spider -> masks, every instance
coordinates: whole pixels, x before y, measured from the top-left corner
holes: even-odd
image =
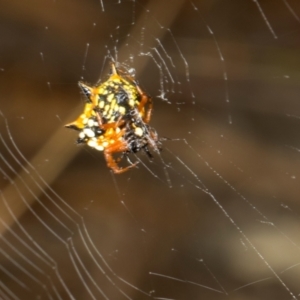
[[[77,143],[84,143],[93,148],[99,151],[103,151],[108,166],[115,174],[120,174],[137,165],[137,162],[132,164],[127,155],[130,153],[138,153],[141,149],[145,151],[149,158],[152,158],[149,147],[157,152],[161,150],[159,140],[156,131],[148,125],[151,118],[153,104],[151,97],[145,94],[134,79],[127,72],[122,72],[123,76],[120,75],[121,71],[117,69],[114,63],[111,64],[111,74],[108,80],[101,84],[95,86],[91,86],[79,81],[79,86],[84,94],[86,102],[83,113],[73,122],[64,126],[79,131]],[[125,155],[131,165],[124,168],[119,167],[118,163]],[[116,160],[113,157],[113,153],[122,153],[122,156]]]

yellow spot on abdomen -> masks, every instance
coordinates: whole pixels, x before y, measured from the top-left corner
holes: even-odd
[[[104,101],[100,101],[99,106],[101,108],[103,108],[105,103]]]
[[[143,131],[142,128],[138,127],[136,127],[134,131],[136,133],[134,134],[140,137],[143,135]]]
[[[110,102],[113,100],[114,96],[114,94],[112,93],[107,96],[107,101]]]
[[[109,110],[110,106],[109,104],[106,104],[104,108],[104,111],[107,112]]]
[[[125,115],[126,111],[126,110],[123,106],[119,106],[119,110],[120,114]]]
[[[134,107],[135,101],[132,99],[129,100],[129,105],[132,107]]]

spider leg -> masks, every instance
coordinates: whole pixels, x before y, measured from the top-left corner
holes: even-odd
[[[143,148],[143,149],[146,153],[148,157],[152,160],[153,158],[153,156],[149,150],[150,149],[146,146],[144,147]]]
[[[112,75],[118,75],[117,69],[116,68],[115,63],[111,63],[111,69]]]
[[[107,147],[104,151],[104,156],[106,160],[107,164],[108,167],[112,169],[112,171],[116,174],[120,174],[136,166],[137,164],[137,162],[128,166],[124,168],[120,168],[117,163],[117,161],[113,158],[112,153],[117,152],[124,152],[127,150],[127,146],[125,142],[124,144],[124,141],[119,141]]]
[[[122,117],[121,117],[115,122],[103,124],[103,120],[101,114],[97,111],[96,110],[96,115],[98,123],[99,123],[99,127],[103,130],[105,131],[106,130],[110,128],[117,128],[121,126],[126,121],[122,120]]]
[[[129,152],[124,152],[122,156],[123,157],[121,158],[126,157],[126,159],[130,164],[131,165],[137,165],[138,163],[139,162],[133,163],[130,159],[128,153]]]
[[[104,156],[106,160],[107,164],[107,166],[116,174],[120,174],[127,171],[129,169],[136,166],[136,164],[129,165],[129,166],[124,168],[120,168],[110,152],[104,151]]]
[[[146,112],[146,114],[143,118],[143,120],[145,123],[149,123],[151,118],[153,106],[152,98],[146,95],[137,84],[136,87],[136,88],[138,92],[141,97],[141,99],[140,103],[138,107],[138,111],[141,112],[145,106],[147,104],[148,104],[148,108]]]

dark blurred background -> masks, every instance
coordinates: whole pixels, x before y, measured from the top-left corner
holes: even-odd
[[[99,1],[42,0],[20,1],[4,1],[0,14],[0,30],[1,164],[1,277],[0,296],[5,299],[44,299],[69,298],[72,293],[75,299],[126,299],[120,289],[131,299],[298,299],[299,287],[300,240],[299,199],[300,127],[299,82],[300,6],[298,1],[180,1],[103,1],[104,11]],[[144,154],[138,154],[139,167],[121,175],[112,175],[106,165],[103,154],[75,144],[77,133],[62,127],[81,113],[84,103],[77,84],[79,80],[95,83],[106,79],[109,73],[109,52],[117,61],[136,69],[136,77],[143,89],[154,98],[154,110],[151,124],[161,137],[170,138],[163,145],[163,151],[150,162]],[[163,63],[155,53],[155,46],[164,57],[175,83],[171,82],[165,69],[162,77],[156,62]],[[93,254],[108,276],[100,270],[82,237],[85,227],[94,243]],[[22,244],[21,239],[29,244],[49,262],[45,263]],[[162,82],[168,101],[159,98]],[[106,295],[101,294],[91,278]],[[78,270],[73,266],[78,254],[77,262]]]

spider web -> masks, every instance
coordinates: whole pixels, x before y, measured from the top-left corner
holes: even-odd
[[[2,98],[0,110],[0,172],[0,231],[0,299],[194,299],[299,299],[300,242],[298,233],[300,224],[298,199],[299,191],[299,121],[300,117],[298,68],[299,60],[300,7],[298,1],[181,1],[94,1],[45,0],[29,2],[10,1],[1,13],[1,23],[0,94]],[[65,124],[75,119],[83,110],[84,100],[77,85],[78,79],[93,84],[107,79],[111,60],[131,71],[142,88],[153,97],[154,109],[150,124],[164,140],[161,153],[155,153],[152,161],[143,152],[130,156],[130,160],[139,162],[138,167],[120,175],[114,175],[107,167],[102,153],[75,144],[76,133],[63,128]]]

